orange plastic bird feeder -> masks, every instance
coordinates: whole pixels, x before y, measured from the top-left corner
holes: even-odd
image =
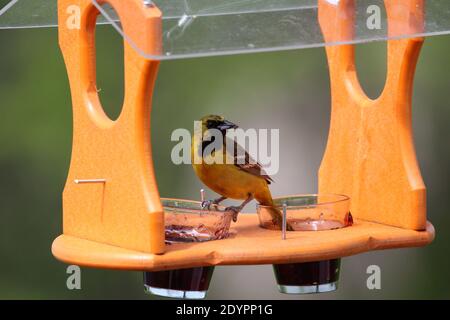
[[[144,271],[152,271],[202,266],[266,264],[318,261],[343,257],[374,250],[423,246],[434,240],[434,227],[426,220],[426,191],[416,159],[411,126],[411,102],[414,73],[423,38],[396,39],[404,35],[422,33],[424,13],[422,0],[385,1],[388,18],[388,68],[386,85],[380,97],[373,101],[365,95],[357,79],[353,44],[355,11],[353,1],[318,1],[318,17],[325,42],[340,44],[326,48],[330,72],[332,99],[331,125],[327,147],[319,173],[319,192],[345,194],[351,197],[351,209],[355,222],[352,227],[329,231],[289,233],[287,240],[281,240],[280,233],[260,228],[255,214],[241,216],[235,227],[235,236],[225,240],[191,244],[164,245],[164,214],[152,165],[151,130],[151,104],[153,87],[160,62],[157,57],[164,52],[162,12],[154,5],[145,5],[142,0],[59,0],[59,42],[66,62],[72,93],[74,126],[72,159],[63,198],[64,223],[63,234],[54,241],[52,251],[55,257],[64,262],[83,266]],[[94,3],[111,5],[118,14],[125,36],[125,96],[122,113],[117,121],[110,120],[103,111],[96,88],[95,33],[96,21],[99,11]],[[81,28],[72,28],[66,22],[69,7],[73,5],[81,7]],[[150,60],[142,51],[156,57]]]

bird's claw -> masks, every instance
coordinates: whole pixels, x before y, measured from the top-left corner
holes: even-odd
[[[205,209],[207,210],[211,210],[211,206],[214,206],[216,210],[218,205],[217,202],[214,200],[206,200],[201,202],[201,207],[204,211]]]
[[[213,203],[213,201],[211,200],[206,200],[201,202],[201,208],[203,209],[207,209],[208,211]]]
[[[225,211],[229,211],[233,212],[233,222],[237,222],[237,219],[239,214],[241,210],[241,208],[239,207],[234,206],[230,206],[226,208]]]

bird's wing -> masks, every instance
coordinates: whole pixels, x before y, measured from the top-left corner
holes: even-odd
[[[239,168],[239,169],[256,176],[264,178],[267,182],[269,184],[274,181],[264,170],[260,164],[252,158],[246,150],[234,140],[226,139],[226,143],[234,143],[234,165]]]

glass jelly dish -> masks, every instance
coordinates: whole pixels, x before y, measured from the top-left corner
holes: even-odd
[[[165,230],[166,242],[169,244],[191,242],[200,242],[224,239],[229,236],[229,230],[233,215],[233,212],[225,211],[223,207],[216,206],[209,209],[202,209],[200,202],[175,199],[161,199],[165,214]],[[214,267],[201,267],[160,271],[144,273],[144,286],[146,292],[155,295],[172,298],[193,299],[204,299],[208,290]]]
[[[284,204],[286,207],[286,223],[288,231],[311,231],[330,230],[342,228],[351,225],[353,221],[350,211],[350,199],[348,196],[336,194],[311,194],[307,195],[302,195],[283,197],[274,199],[274,207],[258,205],[257,211],[261,227],[273,230],[281,230],[282,213]]]
[[[273,230],[282,230],[283,219],[282,218],[284,210],[286,215],[286,230],[294,232],[309,232],[331,230],[347,227],[353,225],[353,220],[350,210],[350,199],[348,196],[336,194],[313,194],[309,195],[303,195],[283,197],[274,199],[274,207],[263,206],[259,205],[257,211],[261,227]],[[337,290],[341,265],[341,259],[336,259],[312,262],[300,263],[277,264],[273,265],[275,275],[279,291],[288,294],[303,294],[328,292]]]

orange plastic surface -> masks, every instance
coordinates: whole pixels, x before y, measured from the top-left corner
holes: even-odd
[[[99,13],[90,0],[58,0],[59,22],[59,41],[67,66],[72,95],[74,126],[72,159],[63,198],[63,231],[66,235],[148,253],[164,253],[164,216],[153,170],[150,133],[151,114],[150,110],[153,87],[159,65],[159,61],[149,61],[142,58],[125,40],[125,96],[122,112],[118,120],[112,121],[105,114],[99,100],[96,84],[95,37],[96,18]],[[109,0],[98,2],[111,4],[119,14],[125,32],[142,42],[138,46],[152,46],[156,51],[161,45],[161,12],[155,7],[145,7],[142,0]],[[72,19],[74,5],[80,8],[80,28],[74,28],[72,23],[67,23],[68,18]],[[92,180],[104,180],[104,183],[76,183],[77,180],[83,181]]]
[[[426,226],[426,189],[422,179],[416,158],[411,125],[411,104],[415,66],[424,39],[388,40],[387,61],[388,66],[385,87],[379,98],[372,100],[367,97],[359,83],[355,63],[355,50],[353,45],[335,46],[326,48],[330,71],[332,98],[331,122],[328,143],[319,174],[319,193],[337,193],[349,195],[351,199],[351,212],[356,218],[414,230],[424,230]],[[353,36],[354,0],[341,0],[337,6],[325,0],[319,0],[319,19],[326,41],[346,41]],[[385,0],[388,19],[388,31],[392,36],[422,31],[423,25],[423,0]]]
[[[54,255],[63,262],[88,267],[130,270],[161,270],[213,265],[245,265],[316,261],[348,256],[368,251],[395,248],[424,246],[432,241],[434,237],[434,230],[432,224],[427,224],[427,231],[414,231],[368,222],[358,221],[351,227],[337,230],[313,232],[287,232],[287,240],[281,240],[281,232],[259,228],[257,215],[241,215],[237,223],[234,227],[236,234],[229,239],[199,243],[189,243],[168,245],[164,255],[153,255],[106,245],[65,235],[61,236],[55,240],[52,250]]]

